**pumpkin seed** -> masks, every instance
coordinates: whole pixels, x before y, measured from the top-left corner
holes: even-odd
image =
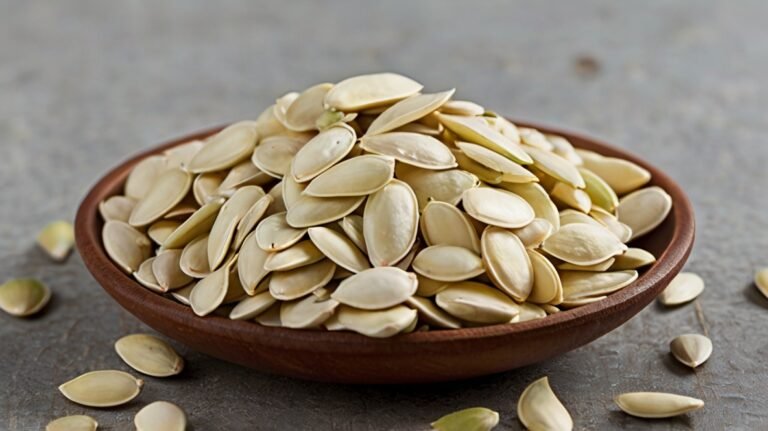
[[[315,128],[315,122],[324,113],[324,100],[326,95],[333,85],[329,83],[323,83],[311,87],[302,92],[290,105],[285,113],[285,125],[288,129],[301,132],[305,131],[309,131]]]
[[[168,212],[181,202],[187,194],[190,188],[192,180],[190,174],[180,169],[176,168],[167,171],[158,177],[153,187],[147,192],[145,196],[136,203],[130,215],[128,223],[135,227],[140,227],[148,225],[164,216]]]
[[[114,220],[127,222],[136,203],[135,200],[126,196],[116,195],[117,196],[112,196],[103,201],[99,205],[99,211],[104,221]]]
[[[527,201],[515,194],[504,190],[482,187],[469,189],[464,193],[462,200],[465,211],[472,217],[481,222],[494,226],[509,228],[519,228],[528,224],[534,219],[535,215],[533,210]]]
[[[286,209],[292,206],[302,195],[308,184],[306,183],[299,183],[294,179],[292,175],[286,175],[281,183],[283,207]]]
[[[333,314],[335,309],[339,306],[339,302],[332,299],[321,299],[314,295],[309,295],[304,298],[295,301],[283,302],[280,308],[280,319],[282,326],[290,328],[314,328],[319,326],[329,318]]]
[[[764,268],[757,271],[755,275],[754,281],[756,286],[761,293],[768,299],[768,268]]]
[[[583,165],[583,159],[576,152],[572,144],[566,139],[560,136],[552,135],[545,135],[546,139],[553,147],[552,151],[556,154],[562,157],[574,165],[579,166]]]
[[[525,427],[529,429],[552,430],[564,430],[569,431],[573,429],[573,422],[571,416],[552,390],[549,384],[548,377],[545,376],[533,382],[525,389],[521,395],[517,405],[517,411],[518,417]]]
[[[583,223],[595,226],[600,227],[606,228],[606,225],[598,221],[587,214],[576,210],[570,209],[566,209],[561,211],[559,216],[560,220],[560,225],[563,226],[570,224],[579,223]]]
[[[136,201],[143,199],[147,194],[155,185],[158,178],[168,169],[167,164],[167,158],[163,156],[151,156],[142,160],[134,166],[127,178],[124,190],[126,196]]]
[[[366,256],[355,246],[353,242],[340,233],[328,228],[322,227],[313,227],[308,230],[309,237],[314,244],[319,250],[323,254],[338,265],[354,273],[361,272],[371,267]]]
[[[555,302],[562,302],[563,289],[559,274],[552,263],[546,257],[534,250],[528,249],[527,253],[531,262],[533,273],[533,285],[530,293],[527,298],[528,301],[538,304],[543,304]]]
[[[272,197],[273,199],[272,203],[269,206],[265,215],[268,216],[283,212],[286,212],[286,207],[284,198],[283,193],[283,186],[285,181],[280,181],[276,184],[269,190],[268,195]]]
[[[462,150],[452,150],[453,154],[456,159],[458,165],[461,170],[466,171],[477,177],[480,180],[486,183],[496,185],[502,183],[504,174],[501,172],[490,168],[476,161],[468,156]]]
[[[456,206],[460,201],[464,192],[468,189],[479,186],[479,179],[474,175],[461,169],[453,169],[438,171],[414,168],[403,174],[396,174],[397,178],[408,184],[414,192],[417,198],[419,209],[422,211],[431,200],[445,202]]]
[[[209,266],[213,271],[222,263],[232,242],[237,227],[242,219],[248,211],[264,194],[262,189],[257,186],[246,186],[237,190],[233,196],[222,205],[220,210],[210,231],[208,246],[208,254]]]
[[[336,314],[339,326],[344,329],[350,330],[370,337],[379,338],[387,338],[395,335],[403,331],[413,324],[417,319],[417,311],[401,305],[382,310],[362,310],[347,306],[342,305],[338,307]]]
[[[205,316],[211,313],[222,304],[228,291],[230,279],[230,268],[233,262],[230,261],[198,282],[191,291],[189,301],[194,313],[200,316]]]
[[[105,249],[110,258],[124,271],[129,274],[135,272],[141,263],[150,257],[151,253],[151,241],[145,235],[126,223],[118,221],[109,221],[104,224],[102,231],[102,237]]]
[[[537,148],[528,146],[524,149],[534,161],[534,166],[554,178],[577,189],[584,189],[586,184],[579,171],[576,167],[563,158],[554,153]]]
[[[415,258],[412,265],[415,271],[424,276],[434,280],[450,282],[467,280],[484,273],[486,269],[484,267],[480,256],[465,248],[448,245],[435,245],[423,249]]]
[[[218,186],[216,190],[217,194],[222,195],[231,196],[238,187],[245,185],[262,185],[271,181],[272,177],[266,174],[250,160],[245,160],[230,169]]]
[[[616,216],[599,207],[593,207],[589,214],[593,218],[609,229],[619,240],[625,243],[631,239],[632,235],[632,229],[625,224],[620,222]]]
[[[601,178],[590,170],[583,168],[578,169],[585,183],[585,188],[584,190],[589,196],[593,205],[596,205],[609,212],[613,213],[618,205],[619,201],[617,196],[613,189]]]
[[[156,401],[142,408],[136,415],[134,419],[134,424],[137,431],[185,431],[187,424],[187,420],[185,412],[179,407],[172,403],[164,401]]]
[[[277,135],[263,139],[256,148],[251,159],[252,164],[256,166],[263,171],[276,174],[282,177],[290,172],[291,161],[295,156],[304,146],[309,141],[302,137],[281,135]]]
[[[421,232],[425,240],[428,245],[452,245],[465,248],[480,254],[480,241],[477,233],[466,215],[453,205],[444,202],[432,201],[425,206],[420,221]]]
[[[273,200],[272,196],[268,195],[264,195],[256,201],[240,220],[237,226],[236,233],[233,241],[232,248],[236,250],[239,250],[247,235],[251,233],[262,219],[266,213]]]
[[[442,281],[434,280],[423,276],[417,273],[418,284],[417,289],[416,295],[424,297],[431,297],[448,287],[451,283]]]
[[[667,306],[674,306],[683,304],[694,300],[704,289],[704,282],[701,277],[693,273],[687,272],[681,272],[674,278],[659,296],[661,303]]]
[[[287,130],[275,115],[275,105],[273,104],[267,108],[257,117],[256,124],[257,135],[261,139],[281,133],[286,132]]]
[[[664,190],[656,186],[641,189],[631,193],[621,198],[617,210],[619,221],[629,226],[632,231],[632,239],[639,237],[651,231],[661,224],[666,218],[670,211],[672,206],[672,199]]]
[[[98,423],[92,417],[84,415],[73,415],[69,416],[61,417],[52,421],[47,424],[45,431],[96,431],[98,427]]]
[[[506,230],[497,227],[489,226],[484,230],[481,240],[483,262],[489,277],[498,288],[520,303],[524,302],[529,295],[533,287],[533,270],[531,262],[524,246],[516,235]]]
[[[544,219],[550,222],[553,228],[553,232],[559,230],[561,223],[559,212],[555,204],[551,199],[546,191],[540,184],[534,183],[519,184],[509,183],[502,183],[498,186],[521,197],[526,200],[533,210],[536,217]]]
[[[656,392],[635,392],[633,393],[625,393],[615,397],[614,401],[624,412],[633,416],[644,418],[666,418],[680,415],[700,409],[704,406],[704,401],[694,398],[675,394]]]
[[[570,302],[588,297],[595,297],[609,294],[621,289],[636,280],[638,276],[637,272],[633,270],[626,271],[606,272],[572,271],[560,271],[560,277],[563,288],[563,294],[566,301]]]
[[[677,337],[671,341],[670,346],[671,352],[676,359],[682,363],[694,369],[708,360],[712,352],[712,342],[705,336],[697,334],[684,334]]]
[[[501,174],[501,181],[515,183],[520,183],[537,182],[538,178],[528,170],[522,166],[495,152],[485,147],[479,145],[463,142],[457,142],[456,144],[466,156],[485,167]]]
[[[437,117],[444,126],[466,141],[483,146],[516,162],[522,164],[531,164],[533,160],[520,145],[493,129],[481,117],[467,117],[437,113]]]
[[[231,311],[229,315],[230,319],[235,320],[251,320],[267,310],[276,302],[276,299],[272,297],[269,291],[264,291],[253,296],[249,296],[239,302]]]
[[[529,224],[521,228],[511,230],[520,240],[526,248],[538,248],[544,240],[550,236],[553,231],[553,228],[551,223],[545,219],[541,218],[535,218]]]
[[[151,224],[147,231],[147,234],[152,241],[161,246],[166,239],[181,225],[181,222],[174,220],[162,220]]]
[[[638,189],[648,183],[651,178],[650,172],[632,162],[622,159],[602,156],[596,153],[577,150],[583,161],[583,166],[593,172],[601,178],[619,195],[623,195]]]
[[[184,364],[183,358],[168,343],[161,339],[152,335],[146,334],[132,334],[120,338],[115,344],[115,349],[117,353],[125,363],[138,372],[155,377],[166,377],[179,374],[183,370]]]
[[[257,231],[248,235],[241,246],[238,262],[238,273],[242,287],[248,295],[254,295],[260,282],[270,273],[264,267],[269,255],[267,251],[263,250],[258,243],[258,227]]]
[[[280,315],[281,303],[277,302],[274,304],[265,311],[257,315],[255,319],[256,322],[263,326],[272,327],[281,327]]]
[[[492,410],[481,407],[474,407],[455,412],[444,416],[430,424],[433,430],[438,431],[489,431],[497,426],[499,422],[499,414]]]
[[[342,229],[349,239],[362,251],[367,254],[367,250],[364,237],[363,228],[363,216],[352,214],[343,218],[339,223]]]
[[[589,213],[592,208],[592,203],[589,195],[585,190],[577,189],[565,183],[557,182],[550,192],[551,197],[564,205],[578,210],[585,213]]]
[[[203,278],[212,272],[208,263],[207,253],[208,245],[208,235],[204,235],[195,239],[187,244],[182,251],[179,266],[183,273],[195,278]]]
[[[185,219],[194,213],[199,208],[196,202],[193,197],[188,195],[178,204],[162,216],[163,219]]]
[[[307,195],[302,195],[297,200],[288,210],[286,216],[286,220],[289,225],[294,228],[304,228],[332,222],[340,219],[348,215],[357,209],[365,199],[365,196],[338,197],[320,198]]]
[[[401,162],[424,169],[441,170],[456,167],[457,165],[455,157],[447,146],[435,138],[417,133],[405,132],[391,132],[378,135],[361,137],[360,143],[363,150],[376,154],[392,157]]]
[[[389,157],[372,155],[365,155],[346,160],[330,168],[312,180],[303,192],[307,195],[318,197],[332,197],[359,196],[371,194],[385,186],[394,176],[395,159]]]
[[[655,257],[647,251],[639,248],[628,248],[625,253],[615,257],[614,262],[609,269],[611,271],[633,269],[637,269],[652,264],[656,261]]]
[[[9,280],[0,286],[0,309],[13,316],[24,317],[32,315],[40,311],[49,301],[51,297],[51,292],[49,288],[36,279],[15,279]]]
[[[329,128],[321,132],[304,145],[295,155],[291,165],[291,173],[296,181],[300,183],[309,181],[341,160],[352,150],[356,139],[356,135],[353,129],[345,125],[340,125]]]
[[[182,250],[178,249],[166,250],[160,253],[153,259],[152,266],[152,271],[157,283],[164,292],[182,287],[191,282],[193,278],[182,271],[180,264],[182,254]]]
[[[615,261],[615,258],[611,258],[599,263],[591,265],[577,265],[566,262],[558,264],[557,267],[560,270],[585,271],[596,272],[600,272],[607,271],[611,267],[612,267]]]
[[[539,304],[539,305],[547,314],[548,315],[559,313],[561,311],[557,306],[550,304]]]
[[[196,140],[181,144],[165,151],[164,151],[163,155],[167,158],[166,165],[169,168],[179,168],[186,169],[194,155],[206,144],[202,141]]]
[[[383,112],[371,123],[366,132],[366,136],[371,136],[391,131],[406,125],[436,110],[449,100],[456,90],[452,89],[447,91],[433,94],[417,94],[402,100],[394,104]]]
[[[517,129],[520,139],[523,144],[543,150],[549,152],[553,152],[554,147],[542,133],[536,129],[524,127],[518,127]]]
[[[379,267],[362,271],[342,281],[331,297],[340,303],[360,309],[371,310],[378,310],[392,307],[403,302],[414,294],[417,288],[417,279],[415,275],[394,267]]]
[[[317,262],[325,258],[325,256],[309,239],[298,243],[284,250],[278,252],[270,253],[264,263],[264,270],[269,271],[285,271],[297,268]]]
[[[155,258],[156,257],[150,257],[140,265],[137,271],[133,273],[134,278],[143,286],[157,293],[166,293],[168,290],[160,286],[155,276],[152,268]]]
[[[92,407],[112,407],[124,404],[129,402],[139,395],[143,384],[142,379],[137,379],[125,372],[113,370],[100,370],[86,373],[59,386],[59,391],[69,400],[82,405]]]
[[[224,172],[210,172],[197,175],[193,181],[192,190],[196,202],[202,206],[218,197],[220,187],[225,177]]]
[[[510,298],[500,291],[483,284],[475,282],[459,282],[450,285],[435,296],[435,301],[439,307],[453,316],[465,321],[485,324],[504,323],[508,322],[519,314],[519,307]]]
[[[187,169],[193,173],[202,173],[222,170],[233,166],[246,159],[252,154],[258,140],[256,122],[250,121],[243,121],[227,127],[208,139],[206,144],[195,155],[190,162]]]
[[[526,302],[526,303],[519,304],[519,309],[520,313],[517,317],[517,322],[521,322],[543,318],[547,316],[547,312],[542,308],[538,305]]]
[[[563,226],[543,242],[542,249],[548,254],[569,263],[585,266],[600,263],[613,256],[623,253],[628,248],[622,243],[609,231],[605,228],[584,223],[574,223]]]
[[[324,102],[325,106],[342,112],[353,112],[388,105],[418,93],[424,86],[407,77],[392,73],[378,73],[352,77],[339,82],[326,94]]]
[[[404,182],[397,180],[393,180],[385,187],[369,196],[364,210],[363,227],[365,241],[371,263],[375,266],[388,266],[396,264],[410,251],[416,239],[418,228],[418,204],[413,190]]]
[[[285,94],[276,100],[275,104],[273,109],[275,118],[279,121],[282,126],[287,129],[287,125],[286,114],[288,110],[292,104],[298,97],[299,93],[291,91]]]
[[[53,260],[59,262],[63,261],[68,256],[72,249],[75,241],[74,236],[74,228],[71,223],[64,221],[57,221],[49,224],[37,235],[37,243],[46,253]]]
[[[406,305],[418,311],[419,318],[430,325],[442,328],[453,329],[457,329],[461,328],[461,322],[449,314],[443,311],[434,304],[430,299],[417,296],[411,296],[404,301]]]
[[[302,297],[323,286],[332,279],[336,266],[331,260],[325,259],[313,264],[287,271],[280,271],[273,273],[269,286],[269,290],[274,298],[284,301],[288,301]]]
[[[481,115],[485,112],[485,108],[471,101],[457,100],[448,101],[440,107],[439,111],[444,114],[467,116],[477,116]]]
[[[180,303],[187,306],[190,306],[189,297],[193,288],[195,284],[193,283],[182,288],[171,292],[170,293],[173,298]]]

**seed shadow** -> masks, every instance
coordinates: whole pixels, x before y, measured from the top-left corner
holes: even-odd
[[[748,301],[763,308],[768,309],[768,299],[757,288],[754,283],[748,283],[743,290],[744,295]]]
[[[631,416],[617,408],[609,410],[609,414],[612,418],[611,423],[620,423],[622,429],[629,427],[630,424],[643,424],[649,427],[654,424],[658,424],[659,419],[650,419]],[[691,417],[687,414],[664,419],[665,424],[669,425],[668,429],[677,429],[678,425],[682,429],[694,429],[694,425]]]

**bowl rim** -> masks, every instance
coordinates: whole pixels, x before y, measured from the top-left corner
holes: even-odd
[[[98,206],[101,200],[114,194],[110,191],[123,184],[131,168],[142,159],[186,142],[202,139],[226,127],[226,125],[208,128],[173,139],[138,153],[112,168],[94,184],[80,204],[75,221],[76,245],[87,268],[99,280],[96,272],[113,280],[109,283],[98,282],[114,299],[131,301],[161,313],[167,319],[198,333],[258,340],[261,345],[291,350],[306,350],[310,347],[315,352],[335,352],[342,348],[360,354],[381,354],[382,350],[390,355],[418,351],[422,352],[448,344],[471,340],[489,340],[520,336],[528,337],[547,334],[587,324],[603,315],[619,311],[642,299],[643,293],[653,288],[667,276],[680,271],[692,248],[695,235],[695,223],[692,205],[679,185],[666,174],[633,154],[581,133],[558,127],[511,119],[516,125],[536,128],[544,133],[564,136],[569,140],[586,141],[598,148],[599,154],[627,159],[648,170],[652,175],[651,184],[660,183],[673,200],[673,207],[668,217],[675,217],[671,240],[656,262],[631,284],[599,301],[550,315],[545,318],[512,324],[501,324],[469,328],[414,332],[383,339],[371,338],[360,334],[344,331],[322,331],[263,326],[251,321],[240,321],[213,315],[199,317],[188,307],[143,287],[109,259],[102,244]],[[117,288],[118,284],[132,289]]]

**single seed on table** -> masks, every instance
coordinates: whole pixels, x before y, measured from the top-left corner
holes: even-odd
[[[385,338],[393,336],[405,330],[417,321],[417,311],[401,305],[382,310],[362,310],[347,306],[342,305],[338,307],[336,315],[338,319],[338,324],[344,328],[370,337],[379,338]]]
[[[320,198],[302,194],[294,204],[289,207],[286,216],[286,220],[289,225],[295,228],[304,228],[332,222],[339,220],[356,210],[366,198],[365,196],[337,197]]]
[[[237,226],[243,217],[248,211],[264,194],[263,190],[257,186],[246,186],[237,190],[233,196],[223,204],[210,231],[208,246],[208,255],[209,265],[212,270],[218,268],[224,260],[229,250],[234,237]]]
[[[336,84],[326,95],[324,101],[325,106],[344,112],[353,112],[388,105],[418,93],[423,88],[421,84],[407,77],[393,73],[377,73],[348,78]]]
[[[266,251],[278,251],[283,250],[297,243],[306,234],[306,229],[300,229],[290,226],[287,221],[285,212],[281,212],[270,216],[262,220],[257,226],[255,230],[252,234],[259,247]]]
[[[243,121],[231,125],[209,138],[201,150],[196,153],[186,169],[195,174],[223,170],[231,167],[246,159],[252,154],[258,140],[258,134],[256,130],[256,122],[250,121]]]
[[[444,92],[429,94],[418,94],[411,96],[396,103],[383,112],[371,123],[366,132],[366,136],[371,136],[391,131],[413,122],[443,106],[450,98],[454,94],[455,88]]]
[[[614,400],[621,410],[630,415],[643,418],[667,418],[676,416],[700,409],[704,406],[704,401],[694,398],[675,394],[656,392],[635,392],[633,393],[625,393],[617,396]]]
[[[368,195],[384,187],[394,177],[395,160],[389,156],[363,155],[340,162],[316,177],[311,181],[303,192],[308,195],[318,197],[339,197]]]
[[[524,246],[518,237],[508,230],[492,226],[488,226],[484,231],[481,238],[482,256],[483,263],[489,277],[496,286],[518,302],[524,302],[530,294],[533,287],[533,270],[531,262]]]
[[[273,297],[282,301],[287,301],[300,298],[323,286],[329,282],[333,276],[336,266],[330,259],[325,259],[316,263],[287,271],[280,271],[273,273],[269,285],[269,290]]]
[[[393,180],[385,187],[369,196],[365,206],[363,218],[363,233],[370,261],[375,266],[387,266],[394,265],[409,253],[416,239],[418,231],[418,202],[412,189],[404,182],[397,180]]]
[[[126,372],[114,370],[99,370],[83,374],[59,386],[59,391],[69,400],[82,405],[92,407],[112,407],[121,405],[129,402],[138,396],[144,383],[141,379],[137,379]]]
[[[187,426],[187,420],[186,415],[180,407],[172,403],[164,401],[157,401],[143,407],[136,415],[134,419],[134,424],[137,431],[184,431]]]
[[[313,243],[312,241],[304,240],[284,250],[278,252],[270,253],[264,262],[263,268],[267,271],[285,271],[305,266],[320,261],[326,257]]]
[[[552,390],[549,384],[548,378],[546,376],[533,382],[525,389],[521,395],[517,405],[517,411],[518,417],[524,426],[532,430],[556,430],[569,431],[573,429],[573,422],[571,416]]]
[[[137,202],[132,211],[128,222],[131,226],[138,227],[142,227],[148,225],[161,218],[183,200],[191,187],[192,179],[190,174],[182,169],[177,168],[166,171],[158,178],[153,186],[142,199]]]
[[[563,288],[563,296],[567,302],[610,294],[625,287],[637,279],[639,274],[633,270],[609,272],[572,271],[560,271],[560,277]]]
[[[605,157],[596,153],[582,150],[576,150],[577,154],[582,158],[584,167],[601,177],[619,195],[623,195],[640,188],[650,181],[652,175],[647,170],[627,160],[610,157]]]
[[[229,315],[230,319],[235,320],[251,320],[267,310],[277,301],[268,291],[264,291],[253,296],[249,296],[239,302],[231,311]]]
[[[694,334],[683,334],[672,340],[670,344],[670,351],[677,360],[691,368],[695,368],[704,363],[710,357],[713,348],[711,340],[704,335]]]
[[[493,129],[481,117],[467,117],[437,113],[438,120],[448,129],[466,141],[480,145],[487,148],[508,158],[517,163],[524,164],[531,164],[533,160],[520,145]]]
[[[291,174],[297,182],[303,183],[311,180],[344,158],[352,149],[356,140],[356,134],[351,127],[342,124],[327,129],[321,132],[304,145],[296,154],[291,164]]]
[[[146,334],[132,334],[120,338],[115,344],[115,349],[117,353],[125,363],[138,372],[155,377],[166,377],[179,374],[182,370],[184,366],[184,360],[168,343],[161,339],[152,335]]]
[[[480,254],[480,240],[476,231],[469,220],[468,216],[455,206],[444,202],[432,201],[426,205],[422,213],[420,220],[421,233],[428,245],[450,245],[462,247],[473,251]]]
[[[82,415],[74,415],[70,416],[61,417],[52,421],[47,424],[45,431],[96,431],[98,427],[98,422],[90,416]]]
[[[666,218],[672,207],[672,199],[664,190],[656,186],[641,189],[631,193],[621,198],[617,208],[618,220],[627,225],[632,229],[632,239],[639,237],[651,231],[660,225]]]
[[[446,245],[434,245],[421,250],[415,258],[412,264],[415,271],[423,276],[440,281],[450,282],[468,280],[486,272],[486,269],[480,256],[470,250],[461,247]]]
[[[584,223],[574,223],[563,226],[543,242],[542,249],[550,255],[569,263],[584,266],[596,264],[604,261],[609,258],[622,253],[628,248],[606,228]]]
[[[361,137],[360,143],[363,150],[376,154],[393,157],[400,162],[424,169],[442,170],[457,167],[456,159],[450,149],[436,138],[418,133],[402,132],[390,132],[378,135]]]
[[[335,309],[339,306],[339,302],[333,299],[321,299],[314,295],[307,295],[306,297],[292,301],[282,302],[280,310],[280,319],[282,326],[290,328],[313,328],[319,326],[333,315]]]
[[[498,425],[499,421],[499,413],[483,407],[473,407],[448,414],[433,422],[430,425],[434,431],[490,431]]]
[[[48,256],[55,261],[60,262],[66,259],[74,245],[74,229],[71,223],[64,221],[57,221],[49,224],[37,235],[37,242],[41,249],[45,251]]]
[[[104,221],[115,220],[127,222],[134,207],[136,202],[135,200],[126,196],[118,195],[114,195],[99,203],[99,211],[101,216]]]
[[[477,220],[490,225],[506,228],[520,228],[530,223],[535,217],[533,209],[524,199],[513,193],[503,190],[481,187],[466,190],[463,195],[462,202],[465,210],[469,215]]]
[[[507,323],[519,314],[519,306],[502,292],[481,283],[473,282],[459,282],[450,285],[436,295],[435,299],[438,306],[453,316],[465,321],[488,324],[499,323]]]
[[[407,272],[395,267],[378,267],[365,270],[349,277],[341,282],[336,290],[331,294],[331,298],[339,302],[359,309],[372,310],[377,310],[391,307],[402,303],[416,292],[418,282],[415,274]]]
[[[667,306],[674,306],[683,304],[694,300],[704,289],[704,281],[696,274],[688,272],[681,272],[674,278],[659,296],[661,303]]]
[[[130,225],[126,223],[118,221],[107,221],[102,230],[102,237],[105,249],[110,258],[125,272],[130,274],[134,272],[139,268],[140,264],[150,257],[152,252],[150,239]]]
[[[50,289],[39,281],[34,279],[11,279],[0,285],[0,309],[13,316],[20,317],[30,316],[40,311],[50,301],[51,295]]]
[[[367,257],[354,243],[343,234],[329,228],[319,226],[308,229],[308,234],[312,242],[319,250],[319,254],[324,255],[338,265],[352,272],[357,273],[365,270],[371,267]]]
[[[756,286],[761,293],[768,299],[768,268],[764,268],[756,272],[754,281]]]
[[[533,286],[527,300],[537,304],[545,304],[553,302],[557,303],[562,302],[563,293],[563,289],[559,275],[551,261],[537,251],[528,249],[527,252],[532,265],[533,273]]]

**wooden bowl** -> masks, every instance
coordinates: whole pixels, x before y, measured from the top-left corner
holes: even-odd
[[[653,173],[651,184],[661,186],[673,199],[673,210],[660,227],[634,242],[657,256],[658,261],[643,273],[634,283],[598,302],[528,322],[453,330],[438,330],[405,334],[387,339],[375,339],[352,333],[265,327],[252,322],[232,320],[219,316],[198,317],[187,307],[144,288],[112,263],[105,252],[101,239],[102,221],[98,212],[98,204],[107,197],[120,193],[131,169],[141,159],[187,141],[204,138],[222,129],[215,128],[179,138],[137,155],[108,172],[89,192],[79,208],[76,219],[76,243],[83,260],[94,277],[119,304],[154,329],[197,350],[218,358],[264,371],[311,380],[344,383],[386,384],[435,382],[462,379],[506,371],[548,359],[588,343],[621,325],[650,303],[683,267],[694,242],[694,217],[691,205],[681,188],[665,174],[637,157],[592,138],[547,127],[529,125],[545,132],[564,136],[578,147],[633,161]]]

